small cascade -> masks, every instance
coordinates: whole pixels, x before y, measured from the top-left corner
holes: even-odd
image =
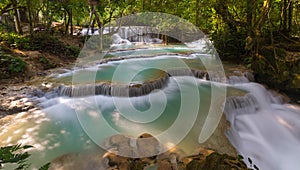
[[[226,103],[224,112],[227,113],[232,113],[226,115],[228,120],[231,122],[234,122],[234,115],[248,114],[255,113],[258,108],[258,104],[257,101],[253,95],[248,93],[245,96],[229,97],[226,99]]]
[[[193,76],[197,78],[202,79],[209,80],[209,76],[207,72],[206,71],[193,69],[184,68],[182,69],[171,69],[167,70],[168,74],[171,76]]]
[[[154,90],[157,89],[161,89],[165,87],[168,83],[170,77],[166,74],[165,76],[159,79],[142,83],[138,83],[122,84],[115,84],[106,82],[100,83],[95,84],[97,85],[85,85],[67,86],[61,85],[59,88],[58,92],[59,96],[80,97],[84,96],[97,95],[111,96],[128,97],[142,96],[150,93]]]
[[[249,81],[246,77],[242,76],[229,76],[228,79],[228,83],[231,84],[248,83],[249,83]]]
[[[243,73],[239,71],[235,71],[234,74],[234,75],[228,77],[227,82],[227,83],[232,84],[236,84],[247,83],[252,82],[254,81],[254,77],[252,73],[248,71],[247,71]]]
[[[162,43],[162,40],[158,39],[158,37],[152,38],[153,33],[156,33],[157,37],[158,35],[157,31],[158,32],[155,28],[147,26],[122,26],[124,27],[120,27],[118,33],[120,36],[121,37],[128,40],[132,42],[136,42],[153,43]]]
[[[129,40],[125,39],[123,39],[117,34],[113,34],[111,37],[113,41],[113,45],[111,46],[122,45],[131,45],[132,44]]]
[[[97,95],[111,96],[128,97],[133,97],[146,95],[151,93],[153,90],[162,89],[168,85],[169,79],[172,76],[192,76],[201,79],[206,79],[204,80],[210,79],[206,71],[199,70],[193,69],[183,69],[174,69],[168,70],[162,78],[141,83],[120,84],[107,82],[98,83],[94,85],[90,84],[86,85],[64,86],[64,85],[59,86],[57,92],[59,96],[80,97],[84,96]]]
[[[105,27],[103,30],[103,34],[106,34],[114,32],[116,33],[112,36],[117,35],[122,39],[122,41],[123,45],[125,42],[128,46],[128,43],[133,42],[140,42],[148,44],[160,44],[163,42],[159,37],[159,32],[155,28],[147,26],[123,26],[119,27]],[[83,36],[90,35],[99,35],[99,29],[92,29],[84,28],[78,33]],[[119,42],[117,43],[113,43],[115,44],[119,44]]]
[[[224,112],[228,121],[230,122],[231,126],[229,130],[226,134],[230,141],[237,150],[245,159],[249,167],[253,167],[254,164],[260,169],[268,170],[277,169],[299,169],[299,165],[297,159],[299,160],[300,155],[300,151],[299,147],[300,143],[299,129],[300,125],[300,108],[286,104],[282,104],[282,101],[276,100],[276,97],[270,91],[266,90],[263,86],[256,83],[245,83],[241,84],[236,84],[231,86],[248,92],[245,96],[227,98],[226,104]],[[248,158],[252,160],[252,163],[247,162]]]

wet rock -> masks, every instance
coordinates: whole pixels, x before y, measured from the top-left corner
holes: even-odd
[[[231,144],[228,139],[225,135],[225,132],[229,129],[231,125],[230,124],[226,119],[225,115],[223,114],[221,119],[216,129],[212,135],[210,136],[208,140],[207,140],[203,143],[201,143],[201,147],[204,148],[210,148],[210,149],[222,154],[226,154],[225,153],[231,156],[236,156],[237,154],[235,149]],[[197,152],[199,152],[198,150]],[[196,152],[195,154],[197,154]]]
[[[158,164],[158,170],[173,170],[171,162],[170,162],[167,160],[160,160],[162,161],[158,161],[157,166]]]
[[[101,154],[97,153],[89,154],[84,154],[74,153],[72,154],[66,154],[56,158],[52,161],[51,162],[49,169],[50,170],[81,170],[85,169],[92,170],[107,169],[103,159],[102,160]]]
[[[137,140],[137,144],[140,158],[141,157],[150,157],[158,155],[160,151],[160,144],[158,140],[151,135],[146,133],[141,135],[140,135],[138,139]]]
[[[230,156],[226,154],[221,154],[214,152],[206,157],[205,159],[194,159],[189,163],[187,164],[186,169],[193,170],[223,170],[227,169],[234,170],[247,170],[247,166],[242,162],[233,157]]]
[[[137,138],[130,137],[123,135],[118,134],[111,137],[105,142],[105,146],[107,150],[111,150],[112,152],[121,156],[129,157],[134,158],[140,158],[156,156],[160,151],[160,144],[158,140],[149,134],[143,134]]]

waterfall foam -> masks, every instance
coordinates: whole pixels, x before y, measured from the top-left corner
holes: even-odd
[[[58,95],[61,96],[78,97],[94,95],[116,96],[123,97],[134,97],[139,96],[146,95],[150,93],[154,90],[161,89],[167,86],[169,81],[169,76],[193,76],[197,78],[208,80],[209,78],[208,73],[205,71],[193,69],[183,69],[170,69],[160,78],[154,80],[138,83],[120,84],[108,82],[97,83],[94,85],[90,84],[86,85],[78,85],[68,86],[60,85],[57,90]],[[51,95],[56,96],[52,92]]]
[[[267,91],[263,86],[255,83],[246,83],[240,84],[231,85],[235,88],[241,89],[249,92],[248,94],[242,97],[232,97],[228,98],[226,103],[225,112],[227,119],[231,124],[231,128],[227,133],[228,138],[237,150],[241,154],[246,158],[250,158],[256,166],[263,170],[282,169],[296,170],[300,167],[297,160],[300,156],[300,148],[298,147],[300,144],[300,107],[295,106],[291,108],[290,105],[280,103],[275,100],[272,100],[272,94]],[[254,166],[245,160],[249,167]]]

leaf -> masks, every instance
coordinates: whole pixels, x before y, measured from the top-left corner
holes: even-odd
[[[48,163],[39,168],[39,170],[48,170],[50,166],[50,163]]]
[[[33,148],[33,146],[29,145],[24,145],[22,148],[24,149]]]

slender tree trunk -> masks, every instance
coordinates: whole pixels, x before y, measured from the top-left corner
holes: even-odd
[[[288,4],[287,0],[284,0],[283,13],[283,31],[286,32],[287,30],[287,10]]]
[[[199,20],[200,16],[200,0],[196,0],[196,7],[195,12],[196,10],[196,14],[195,21],[196,19],[195,23],[198,28],[200,25],[200,18]]]
[[[22,30],[21,26],[19,13],[18,9],[18,5],[17,7],[18,3],[17,0],[12,0],[12,4],[14,9],[14,15],[15,25],[16,31],[18,34],[22,34]]]
[[[228,0],[217,0],[215,7],[216,12],[221,16],[223,21],[228,25],[230,31],[233,32],[237,32],[237,25],[235,24],[235,20],[233,15],[229,12],[228,5]]]
[[[289,0],[288,15],[288,27],[287,30],[289,34],[292,30],[292,26],[293,16],[293,1],[291,0]]]
[[[103,42],[102,38],[103,40],[103,25],[101,21],[100,22],[100,18],[96,10],[96,6],[94,4],[93,9],[95,17],[96,20],[99,28],[99,50],[102,51],[103,49],[103,45],[102,40]]]
[[[281,19],[281,31],[284,33],[288,32],[287,31],[287,12],[288,0],[283,0],[282,3]]]
[[[246,45],[245,49],[250,51],[252,55],[253,54],[256,55],[258,54],[259,44],[259,38],[261,34],[261,30],[264,24],[269,12],[271,8],[272,0],[264,0],[264,1],[261,12],[258,17],[257,21],[254,24],[252,30],[253,30],[253,34],[249,35],[246,40]]]
[[[70,35],[73,35],[74,30],[73,29],[73,12],[71,7],[70,10],[69,16],[70,28]]]
[[[247,13],[247,27],[248,33],[252,32],[252,29],[251,31],[253,24],[253,12],[255,0],[247,0],[247,9],[246,7]]]
[[[68,12],[66,8],[65,7],[64,14],[64,22],[65,28],[64,35],[68,34],[69,22],[68,17],[67,19],[68,13]]]
[[[29,30],[31,37],[33,34],[33,26],[32,15],[31,4],[31,0],[28,0],[26,1],[27,5],[28,14],[29,26]]]
[[[46,32],[49,33],[50,33],[50,31],[53,19],[53,15],[55,15],[51,12],[49,11],[51,11],[49,1],[47,1],[46,6],[46,10],[44,12],[46,15]]]

